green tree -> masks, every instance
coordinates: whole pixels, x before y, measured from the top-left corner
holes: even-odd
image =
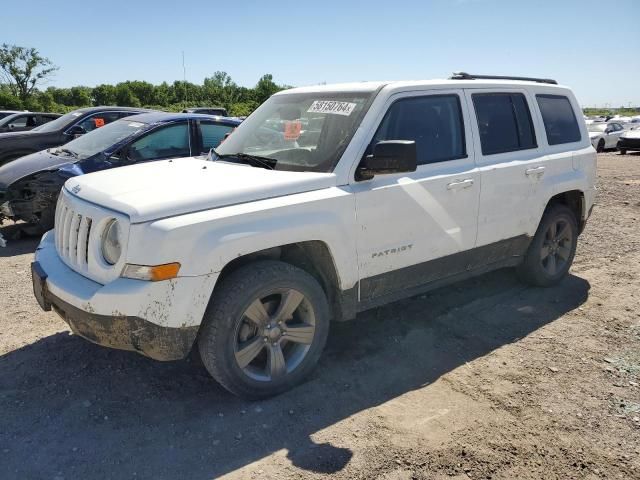
[[[270,74],[265,74],[258,82],[254,90],[255,92],[255,100],[260,104],[267,100],[270,96],[279,91],[283,89],[273,82],[273,76]]]
[[[141,105],[139,99],[135,96],[127,84],[121,83],[116,86],[116,102],[118,106],[140,107]]]
[[[92,99],[91,97],[92,91],[91,87],[78,86],[70,88],[70,101],[71,105],[78,107],[89,106],[92,104]]]
[[[116,89],[113,85],[102,84],[93,88],[91,95],[93,99],[93,104],[97,106],[103,106],[116,105],[117,102]]]
[[[0,72],[14,95],[24,102],[36,91],[37,85],[42,82],[51,77],[58,68],[48,58],[41,56],[39,52],[34,48],[27,48],[14,45],[5,44],[0,47]]]

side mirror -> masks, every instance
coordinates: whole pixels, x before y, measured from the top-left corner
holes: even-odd
[[[80,125],[76,125],[67,130],[66,134],[77,138],[78,137],[87,133],[85,129],[81,126]]]
[[[358,167],[356,175],[358,180],[367,180],[372,179],[375,175],[399,173],[412,172],[416,170],[417,166],[417,153],[415,141],[401,140],[380,141],[374,146],[372,154],[364,157]]]

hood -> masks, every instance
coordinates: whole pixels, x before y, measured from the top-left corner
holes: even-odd
[[[44,149],[43,151],[24,156],[0,167],[0,189],[6,188],[13,183],[32,174],[42,171],[57,169],[66,164],[72,163],[76,160],[70,161],[70,157],[55,156]]]
[[[132,223],[139,223],[166,217],[264,199],[327,188],[336,185],[336,176],[331,173],[294,172],[271,170],[244,165],[221,162],[213,162],[196,158],[183,158],[166,161],[159,161],[103,171],[72,178],[66,182],[65,187],[71,194],[93,203],[128,215]]]
[[[27,131],[7,132],[0,133],[0,142],[1,142],[6,139],[13,139],[32,136],[42,132],[40,132],[29,130],[25,130]]]
[[[589,134],[589,138],[592,139],[596,137],[600,136],[605,132],[591,132],[590,130]]]

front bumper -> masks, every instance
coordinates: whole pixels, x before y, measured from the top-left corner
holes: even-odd
[[[617,147],[618,149],[633,150],[640,150],[640,138],[621,138],[618,140]]]
[[[34,294],[40,305],[45,311],[53,310],[61,316],[74,333],[94,343],[108,347],[137,352],[154,359],[164,361],[181,359],[188,355],[194,343],[215,279],[210,275],[199,277],[181,277],[170,281],[150,282],[120,278],[106,285],[99,284],[75,272],[62,262],[55,251],[52,232],[47,232],[37,250],[32,267]]]

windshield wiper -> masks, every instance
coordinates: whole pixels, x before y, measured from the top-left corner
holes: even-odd
[[[79,158],[79,154],[69,149],[60,147],[60,148],[57,149],[56,153],[65,153],[77,159]]]
[[[216,153],[218,159],[234,158],[255,167],[261,167],[273,170],[277,164],[277,160],[272,158],[260,156],[252,155],[244,153],[238,152],[240,153],[228,154],[223,154],[221,155]]]

